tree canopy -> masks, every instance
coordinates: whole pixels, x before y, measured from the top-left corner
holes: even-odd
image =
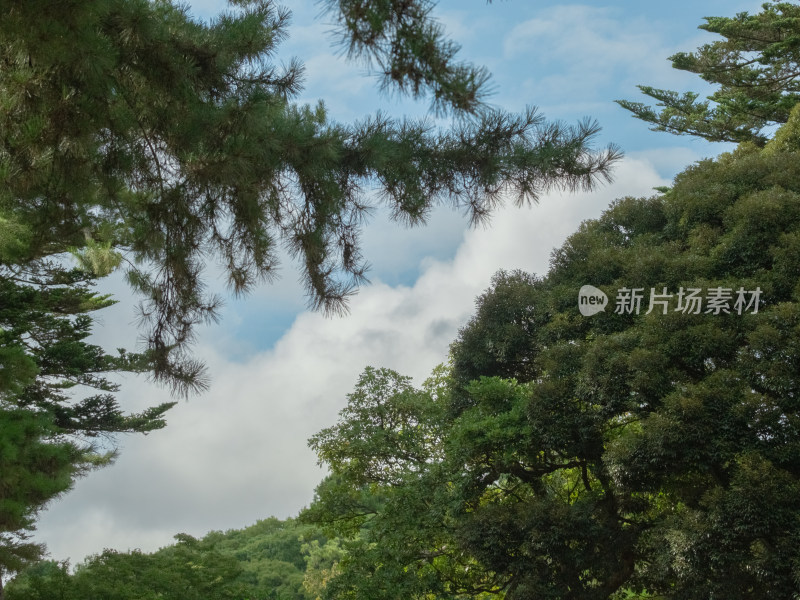
[[[408,379],[387,370],[366,370],[337,423],[311,438],[311,446],[331,472],[303,517],[341,536],[343,552],[323,598],[560,598],[564,599],[649,598],[786,598],[797,594],[800,488],[799,326],[800,295],[800,109],[795,109],[786,125],[764,150],[751,145],[686,168],[669,191],[651,198],[620,198],[599,219],[587,221],[554,253],[546,276],[500,272],[477,304],[477,312],[452,346],[452,364],[419,390]],[[606,309],[585,317],[578,295],[588,284],[607,297]]]
[[[325,0],[326,11],[337,21],[339,40],[351,59],[359,59],[373,67],[381,78],[381,87],[386,90],[393,90],[419,98],[430,96],[433,110],[440,113],[453,112],[476,113],[486,108],[484,101],[489,92],[487,86],[490,76],[486,68],[456,61],[459,45],[446,37],[441,26],[432,15],[436,3],[430,0],[378,0],[366,3],[360,0]]]
[[[763,4],[763,11],[753,15],[743,12],[733,17],[708,17],[700,29],[720,35],[723,39],[702,46],[694,53],[681,52],[669,57],[674,68],[698,74],[706,81],[720,87],[705,100],[699,100],[696,92],[681,93],[639,85],[641,91],[657,101],[658,110],[639,102],[623,100],[616,101],[637,117],[654,125],[653,130],[692,135],[714,141],[742,142],[751,141],[763,146],[770,137],[770,129],[787,121],[792,108],[800,99],[800,7],[795,3],[774,1]]]
[[[199,539],[186,534],[177,534],[175,543],[152,553],[137,551],[119,552],[110,550],[88,557],[71,572],[66,562],[45,561],[28,568],[8,585],[7,600],[49,600],[55,598],[66,600],[140,600],[147,598],[220,600],[263,599],[288,600],[314,600],[315,596],[304,586],[304,577],[313,546],[317,554],[329,542],[316,529],[292,519],[282,521],[270,517],[244,529],[224,532],[214,531]]]
[[[274,274],[278,249],[285,247],[299,259],[313,307],[328,311],[344,310],[346,298],[366,275],[358,237],[371,204],[385,202],[398,220],[421,224],[437,202],[464,208],[474,221],[485,217],[508,191],[522,205],[553,186],[588,187],[607,177],[617,149],[592,150],[597,125],[586,120],[572,127],[546,121],[533,109],[514,115],[484,106],[486,71],[456,61],[456,49],[430,17],[430,2],[331,3],[356,56],[371,56],[399,90],[431,97],[438,111],[455,116],[449,129],[377,114],[348,125],[331,121],[320,106],[299,105],[295,99],[302,85],[302,62],[278,57],[279,44],[286,37],[290,14],[270,0],[233,0],[230,9],[208,23],[190,18],[187,8],[167,0],[96,0],[59,2],[0,0],[0,293],[0,411],[27,411],[37,425],[25,443],[64,447],[73,463],[57,468],[59,485],[32,500],[21,519],[0,522],[0,536],[22,535],[44,503],[70,487],[63,481],[113,458],[113,434],[162,428],[169,402],[129,416],[116,401],[114,372],[147,373],[181,395],[207,386],[202,366],[187,349],[197,325],[217,318],[220,299],[206,288],[205,269],[219,262],[233,291],[240,294]],[[142,353],[106,351],[88,342],[95,313],[113,302],[90,287],[116,268],[124,268],[129,283],[142,299],[140,315],[147,346]],[[0,503],[18,499],[10,487],[0,489]]]
[[[0,280],[0,428],[2,434],[0,457],[0,576],[17,570],[27,562],[38,558],[44,547],[25,541],[34,524],[37,513],[50,501],[69,489],[76,478],[92,469],[108,464],[115,456],[112,436],[121,433],[145,433],[165,426],[164,415],[173,403],[160,404],[137,414],[126,414],[114,396],[120,385],[111,380],[116,373],[142,373],[152,368],[148,354],[128,353],[122,350],[113,356],[87,341],[93,326],[92,314],[114,303],[107,297],[96,294],[91,288],[97,276],[80,268],[68,269],[55,261],[40,261],[10,269]]]
[[[38,509],[69,487],[78,465],[84,466],[91,461],[91,457],[83,456],[79,448],[63,440],[59,443],[51,443],[49,439],[53,434],[51,422],[46,415],[38,415],[25,410],[0,410],[0,429],[2,436],[0,443],[0,598],[4,598],[2,578],[41,558],[42,546],[28,541],[27,531],[32,528],[35,515]]]
[[[202,368],[185,353],[196,324],[215,318],[220,301],[205,288],[204,270],[210,259],[222,263],[231,289],[239,293],[274,274],[277,250],[283,245],[299,258],[312,306],[329,311],[343,310],[347,296],[365,275],[358,234],[369,207],[379,197],[401,221],[421,224],[434,204],[445,202],[465,209],[474,221],[483,218],[507,192],[519,203],[531,202],[552,186],[589,188],[607,175],[618,153],[613,147],[594,152],[590,145],[598,126],[586,120],[573,126],[547,122],[532,109],[517,115],[489,109],[479,103],[483,71],[454,62],[455,49],[431,24],[428,2],[342,2],[337,6],[354,53],[369,53],[399,86],[416,94],[433,93],[435,101],[463,116],[444,129],[378,114],[352,124],[330,122],[323,107],[302,106],[292,102],[302,84],[302,65],[296,60],[278,61],[278,44],[286,36],[289,14],[269,0],[237,0],[230,10],[207,24],[191,19],[184,8],[167,1],[94,0],[62,2],[4,0],[0,28],[0,184],[0,225],[24,241],[13,264],[22,264],[90,244],[103,245],[125,255],[128,280],[144,299],[142,309],[155,377],[183,392],[196,384]]]

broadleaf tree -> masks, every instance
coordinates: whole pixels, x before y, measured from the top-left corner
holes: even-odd
[[[175,536],[176,542],[151,553],[137,551],[119,552],[107,549],[102,552],[88,557],[71,569],[67,562],[43,561],[28,567],[7,585],[7,600],[86,600],[90,598],[101,598],[109,600],[140,600],[144,598],[193,599],[254,599],[313,600],[316,596],[304,588],[306,545],[318,550],[329,545],[316,529],[292,519],[281,521],[270,517],[244,529],[222,532],[213,530],[200,540],[184,533]],[[314,566],[321,564],[317,552]]]
[[[311,438],[311,446],[331,472],[302,516],[338,535],[344,552],[323,589],[323,598],[537,598],[582,599],[667,598],[779,599],[797,596],[800,558],[800,354],[800,285],[800,108],[796,107],[787,123],[764,149],[745,143],[735,152],[693,165],[677,176],[672,189],[651,198],[620,198],[600,218],[585,222],[553,255],[546,276],[500,272],[452,346],[450,369],[419,390],[395,372],[367,369],[337,423]],[[582,311],[578,293],[589,284],[608,297],[604,311]]]

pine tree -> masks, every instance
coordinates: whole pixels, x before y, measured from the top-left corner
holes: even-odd
[[[747,140],[763,146],[768,140],[770,127],[786,123],[792,107],[800,101],[800,6],[794,3],[774,1],[763,5],[763,12],[753,15],[744,12],[732,17],[709,17],[699,28],[725,38],[702,46],[694,53],[678,53],[669,58],[674,68],[698,74],[707,82],[719,85],[719,89],[703,101],[698,101],[698,94],[693,92],[680,93],[639,85],[641,91],[656,100],[660,111],[639,102],[617,100],[620,105],[633,112],[634,116],[654,125],[653,130],[692,135],[714,141],[742,142]]]
[[[376,115],[348,125],[328,121],[323,107],[300,106],[291,101],[300,88],[302,67],[297,60],[280,69],[275,56],[290,17],[268,0],[237,0],[231,10],[208,24],[191,20],[183,9],[168,1],[128,0],[73,0],[54,4],[41,0],[2,0],[0,48],[0,233],[27,231],[27,242],[15,265],[93,244],[121,251],[128,261],[128,280],[144,299],[142,308],[156,378],[182,391],[190,390],[200,371],[185,352],[196,324],[215,318],[219,300],[206,291],[202,270],[211,256],[225,264],[229,285],[238,294],[274,274],[278,246],[285,245],[300,259],[312,306],[327,311],[344,310],[346,298],[366,275],[359,247],[360,225],[375,191],[401,221],[421,224],[432,207],[444,202],[467,209],[475,221],[485,217],[506,193],[523,205],[553,186],[588,188],[607,176],[617,150],[592,151],[589,145],[598,128],[588,121],[572,127],[546,122],[533,109],[516,116],[481,106],[483,71],[455,62],[455,49],[431,24],[428,2],[340,2],[338,8],[356,54],[368,51],[391,81],[413,94],[432,94],[436,104],[462,116],[448,129]]]

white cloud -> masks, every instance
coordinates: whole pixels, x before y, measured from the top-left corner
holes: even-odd
[[[712,153],[702,154],[691,148],[683,147],[668,147],[666,148],[650,148],[635,152],[628,153],[631,158],[648,162],[656,166],[660,173],[677,173],[681,171],[688,165],[692,164],[705,158]],[[723,144],[717,143],[711,148],[717,152],[732,150],[736,146],[732,144]]]
[[[198,350],[209,363],[214,383],[210,393],[179,404],[171,413],[167,429],[144,436],[126,437],[118,463],[78,482],[75,490],[53,505],[40,522],[38,538],[47,542],[54,558],[78,560],[105,547],[154,549],[169,542],[178,531],[201,535],[210,529],[240,528],[268,515],[289,516],[311,500],[313,489],[323,475],[306,443],[308,436],[333,423],[359,373],[368,365],[386,366],[422,380],[435,365],[446,360],[449,344],[474,310],[474,298],[486,288],[495,270],[520,268],[539,273],[546,273],[550,252],[585,219],[598,216],[613,198],[626,195],[649,195],[653,186],[666,184],[647,161],[627,159],[616,169],[616,183],[592,193],[546,195],[533,209],[506,208],[497,212],[489,228],[468,230],[452,261],[424,260],[421,275],[413,286],[392,286],[376,281],[353,298],[350,316],[330,319],[314,313],[303,312],[273,348],[236,363],[223,352],[232,342],[223,324],[203,331]],[[121,397],[126,404],[154,403],[168,399],[163,391],[130,380]]]

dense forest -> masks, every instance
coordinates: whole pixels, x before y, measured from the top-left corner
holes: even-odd
[[[177,535],[175,544],[149,554],[138,551],[120,552],[108,550],[90,557],[70,570],[67,564],[48,561],[41,562],[29,568],[8,586],[5,594],[9,600],[86,599],[130,600],[156,598],[179,598],[205,600],[240,599],[313,600],[331,566],[329,542],[317,528],[289,519],[283,521],[271,517],[244,529],[225,532],[212,532],[200,539],[184,534]]]

